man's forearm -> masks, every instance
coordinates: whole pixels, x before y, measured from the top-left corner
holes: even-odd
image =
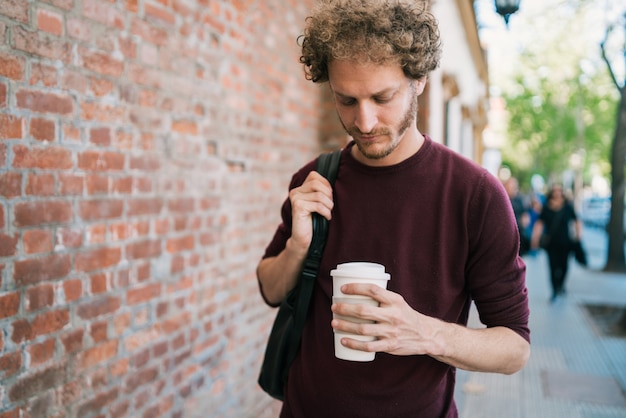
[[[260,262],[257,268],[257,276],[264,296],[268,303],[277,305],[284,299],[289,291],[295,287],[307,252],[296,248],[289,239],[285,248],[278,256],[265,258]]]
[[[511,374],[520,370],[526,363],[530,354],[530,347],[527,341],[509,328],[499,327],[476,329],[467,328],[460,325],[445,323],[437,334],[440,344],[441,354],[434,354],[432,357],[458,368],[470,371]]]

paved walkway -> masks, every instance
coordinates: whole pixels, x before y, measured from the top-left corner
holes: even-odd
[[[584,243],[589,255],[589,267],[584,269],[571,260],[566,286],[567,295],[549,304],[550,288],[545,254],[541,251],[535,256],[526,256],[527,268],[527,284],[529,289],[531,312],[531,356],[527,365],[522,371],[510,376],[459,371],[456,396],[461,418],[626,418],[626,338],[606,335],[588,312],[587,305],[603,305],[626,308],[626,275],[599,272],[605,260],[605,239],[601,231],[586,229]],[[474,311],[470,323],[480,326]]]

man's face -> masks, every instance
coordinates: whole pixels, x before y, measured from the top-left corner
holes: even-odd
[[[417,108],[418,110],[417,97],[423,91],[425,80],[410,80],[404,74],[400,66],[396,64],[383,65],[369,64],[365,65],[350,61],[340,60],[329,63],[329,79],[339,117],[345,130],[354,140],[362,156],[371,164],[382,165],[397,158],[387,158],[397,150],[396,155],[401,153],[401,145],[406,136],[415,139],[419,134],[416,127]],[[407,156],[400,156],[403,160]]]

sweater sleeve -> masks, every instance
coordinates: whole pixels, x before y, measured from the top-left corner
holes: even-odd
[[[501,182],[485,171],[475,191],[470,208],[469,221],[470,235],[469,252],[466,268],[469,290],[478,310],[481,322],[488,327],[503,326],[511,329],[530,342],[528,295],[525,279],[526,266],[518,254],[520,238],[511,204]]]

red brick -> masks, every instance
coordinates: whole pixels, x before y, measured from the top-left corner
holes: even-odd
[[[85,237],[86,235],[85,245],[101,244],[106,242],[106,225],[102,224],[98,224],[96,225],[92,225],[88,226],[85,230]]]
[[[124,169],[125,158],[123,154],[111,152],[91,151],[86,151],[78,154],[78,168],[91,171],[109,171],[114,170],[116,171]]]
[[[4,83],[0,82],[0,109],[8,107],[7,106],[7,87],[6,83]],[[2,44],[1,41],[0,44]]]
[[[153,368],[142,370],[133,374],[126,380],[125,385],[126,389],[126,393],[133,393],[136,389],[153,381],[158,377],[158,369],[155,367],[151,367]]]
[[[73,404],[79,400],[80,400],[83,395],[82,392],[83,382],[79,380],[76,380],[63,385],[57,391],[57,399],[61,405],[68,405]]]
[[[0,14],[10,19],[13,19],[23,23],[28,23],[28,18],[29,4],[21,1],[15,0],[6,0],[1,2],[0,3]]]
[[[121,305],[120,299],[116,297],[108,296],[91,300],[88,302],[78,306],[77,313],[83,319],[91,319],[99,316],[113,313],[119,309]]]
[[[117,200],[107,199],[105,200],[100,200],[82,201],[79,205],[79,214],[82,219],[86,221],[90,221],[119,218],[123,215],[124,203],[122,200]]]
[[[29,83],[33,86],[38,84],[42,85],[46,87],[57,87],[59,80],[59,72],[56,68],[52,66],[39,63],[31,63],[31,77]]]
[[[34,337],[32,326],[29,321],[24,319],[20,319],[12,322],[12,329],[11,340],[15,343],[20,343],[26,341],[32,340]]]
[[[57,200],[50,200],[48,201],[38,201],[18,203],[15,205],[14,212],[15,223],[17,227],[34,226],[53,223],[66,223],[72,220],[72,202]]]
[[[124,70],[124,62],[113,58],[110,53],[97,52],[84,48],[79,48],[79,54],[82,59],[83,66],[87,69],[99,74],[113,77],[117,77],[121,76]]]
[[[64,327],[69,324],[69,309],[59,309],[59,310],[42,313],[35,318],[32,323],[32,328],[34,336],[40,336],[56,332],[60,330]]]
[[[116,356],[118,351],[118,340],[112,340],[82,352],[78,354],[76,361],[76,366],[81,369],[89,368],[105,362]]]
[[[169,253],[176,253],[184,251],[189,251],[195,249],[195,239],[193,235],[189,235],[181,237],[168,239],[166,247]]]
[[[17,314],[19,310],[20,302],[20,296],[19,292],[12,292],[0,296],[0,319],[11,317]]]
[[[161,245],[160,241],[150,241],[146,240],[141,242],[131,243],[126,246],[126,255],[129,260],[133,260],[145,258],[157,257],[161,255]]]
[[[19,108],[31,110],[35,112],[46,113],[50,113],[64,115],[70,115],[73,111],[74,106],[70,96],[31,90],[19,89],[16,94],[17,107]]]
[[[58,244],[65,247],[70,248],[77,248],[82,246],[83,242],[82,231],[78,229],[64,228],[57,228],[57,236]]]
[[[81,417],[88,416],[98,416],[94,414],[109,405],[113,404],[119,395],[118,390],[119,389],[115,388],[108,391],[97,395],[92,399],[80,405],[77,411],[77,416]]]
[[[50,307],[54,305],[54,287],[50,284],[47,283],[29,288],[26,292],[26,309],[29,311],[34,311],[39,310],[46,307]]]
[[[110,146],[111,142],[111,135],[110,128],[106,127],[104,128],[95,128],[90,130],[89,137],[90,142],[95,145],[100,146]]]
[[[141,199],[129,199],[127,202],[128,209],[126,215],[130,216],[155,215],[160,213],[163,207],[163,203],[162,199],[158,198],[145,198]]]
[[[21,378],[8,390],[9,400],[15,402],[25,400],[37,394],[56,387],[60,386],[66,378],[66,367],[63,363],[59,365],[52,366],[47,369],[33,373]]]
[[[7,198],[11,198],[19,196],[22,194],[22,174],[14,172],[6,172],[4,173],[0,173],[0,195]]]
[[[81,195],[83,192],[83,188],[84,176],[80,174],[66,173],[61,173],[58,175],[59,189],[59,195],[70,196]]]
[[[160,283],[154,283],[131,289],[127,292],[126,302],[130,305],[133,305],[150,301],[159,297],[161,293],[161,287]]]
[[[39,258],[33,258],[22,260],[16,260],[14,263],[14,281],[19,286],[24,286],[46,281],[62,278],[68,275],[71,270],[71,263],[70,256],[66,254],[54,254],[47,257]]]
[[[84,16],[106,25],[120,30],[124,28],[124,22],[125,20],[122,12],[117,9],[111,4],[103,3],[97,0],[84,0],[82,6]]]
[[[24,130],[24,119],[13,115],[0,114],[0,139],[22,139]]]
[[[48,35],[43,32],[35,32],[27,30],[23,27],[19,26],[13,26],[12,30],[15,48],[19,50],[27,52],[34,55],[48,58],[54,60],[59,60],[68,64],[71,54],[71,45],[64,41]]]
[[[77,279],[70,279],[63,282],[63,288],[66,302],[70,302],[74,301],[78,299],[82,296],[82,282]]]
[[[161,167],[161,163],[159,159],[155,157],[145,156],[138,157],[132,157],[130,161],[130,169],[134,170],[151,171],[158,171]]]
[[[56,194],[55,179],[53,174],[29,174],[25,192],[27,195],[43,197],[48,196],[55,196]]]
[[[5,234],[0,232],[0,257],[9,257],[15,255],[17,251],[18,236],[17,234],[11,235]]]
[[[84,329],[74,329],[61,336],[60,338],[65,350],[65,353],[68,354],[76,352],[83,348],[83,341]]]
[[[28,230],[24,232],[22,237],[24,248],[24,252],[27,254],[31,254],[47,252],[51,252],[53,249],[52,233],[49,230],[37,229],[35,230]]]
[[[111,192],[115,194],[131,194],[132,192],[133,178],[129,176],[128,177],[118,178],[114,178]]]
[[[39,9],[37,12],[37,27],[41,30],[49,33],[55,35],[59,36],[63,34],[63,20],[62,16],[58,13],[52,12],[48,10],[43,9]]]
[[[30,355],[31,366],[36,366],[40,364],[44,363],[50,360],[54,357],[56,339],[49,339],[41,343],[33,344],[27,347],[27,350]]]
[[[91,323],[91,330],[90,335],[94,343],[100,343],[106,341],[108,338],[108,331],[107,333],[108,323],[105,321],[97,323]]]
[[[198,135],[198,128],[196,122],[191,120],[176,120],[172,122],[172,131],[177,132],[182,134],[193,135]]]
[[[195,203],[194,199],[190,198],[181,198],[177,199],[169,200],[167,205],[170,212],[176,212],[193,213],[195,210]]]
[[[152,17],[157,19],[160,21],[169,25],[174,25],[176,18],[172,11],[162,7],[160,7],[154,4],[145,4],[145,13],[147,17]]]
[[[25,58],[16,56],[0,52],[0,75],[7,78],[18,81],[22,81],[24,79],[25,71]]]
[[[67,169],[72,168],[73,164],[72,159],[72,154],[70,150],[60,147],[55,146],[41,147],[30,147],[23,145],[17,145],[13,147],[14,155],[13,167],[18,168],[60,169]]]
[[[85,179],[85,185],[88,196],[101,195],[108,194],[109,190],[109,177],[102,175],[97,175],[93,174],[91,175],[87,175]]]
[[[6,217],[4,214],[5,211],[3,206],[0,203],[0,228],[5,228],[4,219],[5,221]],[[0,284],[2,284],[2,278],[0,278]],[[2,269],[0,269],[0,273],[2,273]]]
[[[66,28],[68,36],[79,40],[86,41],[91,41],[91,31],[92,31],[90,23],[86,21],[74,18],[68,18],[66,22]]]
[[[108,283],[108,278],[106,274],[93,274],[90,279],[91,284],[90,291],[91,289],[91,294],[95,294],[104,293],[109,289]]]
[[[46,119],[40,118],[32,118],[30,124],[30,132],[34,139],[42,141],[55,141],[56,136],[55,131],[55,125],[54,121]]]
[[[66,124],[65,123],[62,127],[62,132],[63,138],[66,143],[73,142],[80,142],[81,140],[81,130],[78,128],[74,126]]]
[[[77,254],[75,260],[75,270],[87,272],[113,266],[118,264],[121,260],[121,249],[118,247],[106,247],[93,250],[86,250]]]
[[[18,351],[14,352],[8,353],[0,357],[0,378],[4,379],[12,376],[18,373],[22,366],[22,357],[21,352]]]
[[[122,376],[128,373],[129,367],[129,359],[125,358],[113,363],[110,367],[110,372],[112,376],[117,377]]]
[[[105,96],[114,92],[116,85],[108,80],[106,80],[99,78],[92,78],[90,81],[90,88],[94,95],[100,97]]]

